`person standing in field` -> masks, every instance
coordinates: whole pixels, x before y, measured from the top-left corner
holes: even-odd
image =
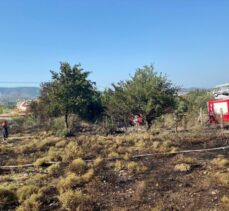
[[[5,141],[8,137],[9,134],[8,129],[8,123],[9,122],[6,121],[2,122],[1,127],[2,125],[2,130],[3,140]]]

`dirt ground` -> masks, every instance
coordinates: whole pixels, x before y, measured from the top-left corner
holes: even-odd
[[[222,203],[222,198],[229,195],[229,166],[227,162],[222,165],[217,164],[213,159],[220,158],[229,161],[229,149],[201,152],[177,153],[182,150],[206,149],[220,147],[229,145],[229,134],[209,131],[206,131],[193,134],[185,133],[177,135],[168,133],[164,136],[158,135],[141,134],[136,137],[134,135],[130,136],[120,135],[116,137],[85,137],[89,143],[85,148],[82,158],[89,163],[98,156],[104,158],[103,165],[96,169],[93,179],[76,188],[86,192],[90,197],[90,206],[83,204],[78,207],[78,210],[145,210],[172,210],[176,211],[187,210],[229,210],[228,204]],[[6,188],[13,184],[15,193],[20,188],[31,183],[40,187],[47,186],[52,187],[52,191],[46,192],[46,201],[42,202],[37,210],[77,210],[77,207],[73,208],[64,208],[58,198],[58,190],[56,187],[59,180],[64,177],[64,171],[67,169],[68,161],[60,161],[62,167],[60,175],[56,176],[51,176],[47,171],[47,166],[20,168],[4,169],[3,166],[28,164],[33,163],[39,158],[47,156],[51,147],[54,147],[59,141],[74,142],[83,148],[85,142],[83,135],[66,139],[51,136],[47,139],[48,135],[26,134],[15,134],[5,143],[1,143],[0,149],[0,188]],[[140,166],[147,167],[144,171],[130,170],[130,167],[123,167],[117,168],[117,160],[128,163],[133,162]],[[106,159],[110,157],[107,152],[108,147],[119,153],[117,158]],[[14,210],[24,202],[18,202],[17,204],[8,206],[2,206],[2,210]],[[153,155],[137,158],[133,158],[132,156],[146,153],[152,153]],[[128,161],[119,157],[127,152],[130,154]],[[222,181],[217,175],[226,175],[226,181]],[[37,145],[32,143],[40,143],[45,139],[49,140],[42,145]],[[34,179],[38,174],[46,176],[39,179]],[[164,148],[155,146],[167,142]],[[58,148],[64,153],[64,144],[62,148]],[[131,137],[137,141],[131,143]],[[114,141],[118,142],[113,146]],[[140,142],[143,146],[139,146]]]

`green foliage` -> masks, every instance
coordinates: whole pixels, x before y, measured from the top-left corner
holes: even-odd
[[[107,115],[115,120],[127,122],[129,117],[130,113],[142,113],[148,124],[150,126],[153,120],[165,113],[170,109],[175,107],[175,96],[177,89],[167,78],[167,77],[154,71],[153,65],[149,66],[145,66],[136,70],[135,75],[129,80],[120,82],[116,85],[113,84],[113,89],[109,89],[105,91],[103,97],[103,101],[107,109]]]
[[[52,78],[52,84],[51,82],[52,90],[51,94],[52,98],[52,102],[58,109],[62,115],[65,115],[65,121],[67,129],[68,127],[68,116],[70,113],[74,113],[84,118],[88,118],[89,120],[93,120],[95,114],[101,112],[99,105],[99,95],[95,88],[95,83],[94,83],[87,79],[89,75],[89,72],[83,70],[80,65],[74,65],[72,69],[68,63],[61,63],[60,69],[60,73],[57,73],[51,70]]]
[[[188,101],[189,105],[188,108],[189,112],[198,112],[200,108],[204,109],[204,111],[207,111],[207,103],[211,98],[212,100],[212,95],[208,90],[204,89],[196,89],[192,91],[184,98]]]
[[[67,63],[61,63],[59,73],[51,71],[52,77],[52,81],[47,83],[42,84],[41,89],[41,94],[38,101],[31,104],[31,111],[35,117],[39,116],[43,118],[48,117],[52,117],[65,116],[65,125],[68,130],[69,126],[69,115],[72,113],[76,114],[82,118],[90,121],[94,121],[102,111],[102,108],[100,96],[95,87],[95,83],[88,79],[89,72],[83,70],[79,64],[72,67]]]

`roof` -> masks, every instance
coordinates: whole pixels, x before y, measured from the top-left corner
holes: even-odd
[[[229,87],[229,83],[224,83],[226,84],[223,84],[215,86],[215,88],[217,88],[227,86]]]

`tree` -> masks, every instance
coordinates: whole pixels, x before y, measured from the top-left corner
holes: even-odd
[[[204,111],[207,111],[207,102],[211,99],[213,98],[212,94],[209,90],[205,89],[194,89],[185,96],[185,97],[189,104],[189,109],[188,109],[190,113],[194,113],[198,114],[200,108],[203,108]]]
[[[48,120],[51,117],[56,117],[60,115],[61,113],[61,112],[57,103],[54,98],[53,88],[53,84],[51,82],[41,83],[40,95],[38,99],[31,102],[29,109],[29,111],[33,116],[34,118],[38,119],[43,122]]]
[[[116,119],[128,119],[130,113],[142,113],[147,123],[149,129],[151,125],[153,120],[172,109],[175,107],[175,96],[178,89],[169,81],[165,75],[159,74],[154,71],[154,67],[151,65],[149,66],[145,66],[142,68],[137,69],[134,75],[130,80],[124,81],[119,82],[117,85],[113,85],[113,89],[106,90],[105,95],[106,96],[104,101],[107,108],[107,115],[108,115]]]
[[[55,117],[59,116],[64,115],[65,119],[65,125],[68,130],[69,128],[69,115],[72,113],[76,114],[85,119],[92,121],[94,121],[97,115],[98,115],[102,112],[102,108],[100,96],[95,87],[95,83],[88,80],[89,72],[83,70],[79,64],[72,67],[67,63],[60,63],[60,72],[51,71],[52,76],[52,80],[50,82],[42,84],[41,90],[41,94],[39,98],[38,103],[42,109],[43,114],[45,114],[50,117]],[[39,106],[33,105],[34,110],[39,110]]]

